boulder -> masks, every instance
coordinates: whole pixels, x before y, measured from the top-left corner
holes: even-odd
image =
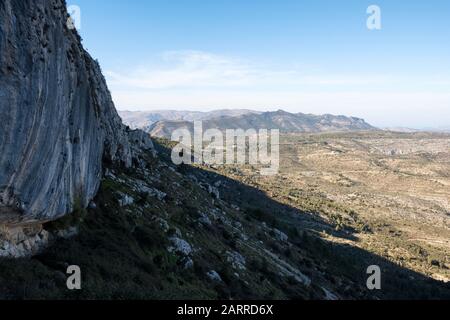
[[[171,245],[169,248],[169,252],[173,252],[184,256],[189,256],[192,252],[193,250],[191,246],[188,242],[183,239],[176,237],[172,237],[168,239],[170,240]]]
[[[232,252],[227,252],[227,261],[231,264],[234,269],[241,270],[246,270],[246,259],[238,252],[234,251]]]

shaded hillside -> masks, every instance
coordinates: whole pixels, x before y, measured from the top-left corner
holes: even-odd
[[[329,299],[378,299],[407,298],[415,299],[450,298],[449,285],[407,268],[380,254],[357,245],[380,225],[368,225],[364,216],[337,204],[325,195],[318,204],[314,202],[321,191],[314,185],[303,207],[302,190],[287,190],[293,185],[287,176],[277,175],[274,187],[264,191],[265,184],[258,187],[253,166],[221,167],[174,165],[169,157],[172,143],[162,139],[154,146],[149,136],[142,131],[132,131],[122,124],[113,104],[99,66],[84,50],[76,32],[67,28],[66,2],[61,0],[1,0],[0,8],[0,114],[5,120],[0,132],[0,299]],[[359,118],[294,114],[280,111],[262,114],[250,114],[206,120],[206,127],[245,128],[278,128],[283,132],[349,131],[374,129]],[[406,141],[384,149],[378,143],[374,146],[389,154],[434,150],[440,143],[428,143],[410,147]],[[382,270],[382,291],[369,291],[366,285],[366,268],[377,264]],[[67,266],[80,266],[82,279],[80,291],[70,291],[67,287]],[[434,268],[447,267],[447,262],[439,255],[429,260]],[[327,143],[325,153],[343,152]],[[373,160],[374,165],[385,170],[389,164]],[[282,157],[281,161],[298,161],[294,152],[290,157]],[[291,202],[283,202],[286,191]],[[301,140],[301,147],[312,143]],[[342,183],[351,183],[342,176]],[[392,241],[395,248],[399,242]]]
[[[159,155],[143,154],[141,159],[146,165],[136,170],[128,170],[119,166],[109,166],[94,206],[86,210],[77,211],[71,216],[45,226],[48,231],[77,225],[80,233],[70,240],[59,240],[45,252],[30,259],[0,260],[0,298],[112,299],[218,299],[329,299],[450,298],[449,286],[394,264],[383,258],[348,244],[330,242],[320,235],[326,232],[344,240],[354,239],[356,231],[349,228],[337,229],[335,225],[322,219],[316,212],[305,212],[273,200],[264,193],[246,184],[212,171],[183,165],[175,167],[170,160],[170,151],[157,144]],[[383,291],[369,291],[366,286],[366,268],[374,263],[383,269]],[[82,291],[67,291],[65,273],[67,265],[78,264],[82,271]]]
[[[45,221],[71,212],[77,203],[86,206],[95,195],[98,189],[102,172],[102,159],[120,162],[129,167],[133,159],[132,141],[137,141],[139,148],[144,138],[146,147],[151,147],[151,141],[140,132],[129,132],[122,123],[116,111],[99,66],[83,48],[77,31],[69,29],[67,23],[68,17],[65,0],[1,0],[0,6],[0,117],[3,122],[0,128],[0,224],[6,223],[10,224]]]

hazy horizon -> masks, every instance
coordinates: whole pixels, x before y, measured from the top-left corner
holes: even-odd
[[[259,112],[275,112],[280,110],[292,113],[300,113],[318,115],[323,115],[328,114],[336,116],[356,117],[353,115],[338,113],[322,113],[296,112],[291,112],[286,110],[282,108],[267,108],[263,110],[258,110],[251,108],[217,108],[198,110],[191,108],[158,108],[145,110],[140,108],[124,108],[116,107],[119,112],[139,112],[144,113],[163,112],[201,112],[206,113],[215,111],[238,110],[245,110]],[[393,126],[379,126],[375,124],[370,122],[363,118],[361,118],[369,124],[377,128],[382,129],[406,129],[421,130],[425,131],[427,130],[438,131],[443,130],[447,132],[450,131],[450,125],[437,126],[433,127],[428,126],[422,127]]]
[[[446,12],[450,12],[450,3],[442,0],[431,2],[415,1],[405,4],[382,0],[375,2],[381,9],[381,30],[369,30],[366,25],[368,7],[374,3],[362,0],[348,1],[344,4],[333,1],[235,1],[231,6],[229,1],[200,2],[196,4],[175,0],[169,3],[160,0],[135,2],[132,6],[122,2],[74,0],[68,4],[79,5],[81,12],[81,33],[86,48],[100,62],[116,105],[119,109],[145,110],[170,109],[201,111],[221,109],[250,109],[260,111],[279,109],[294,113],[339,114],[361,118],[378,127],[402,127],[419,128],[450,127],[450,46],[446,40],[450,30]]]

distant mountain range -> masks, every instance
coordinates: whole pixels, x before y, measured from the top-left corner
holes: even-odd
[[[419,129],[404,127],[386,127],[388,128],[383,128],[383,130],[388,131],[404,133],[409,133],[424,132],[443,133],[450,133],[450,127],[432,127]]]
[[[405,127],[386,127],[382,129],[385,131],[395,132],[404,133],[411,133],[420,132],[421,130],[413,128]]]
[[[245,114],[260,113],[255,111],[243,109],[238,109],[232,110],[225,109],[221,110],[217,110],[209,112],[189,111],[163,110],[159,110],[146,112],[140,111],[118,111],[124,123],[134,129],[141,129],[149,127],[156,122],[161,121],[191,121],[206,120],[223,117],[224,116],[240,116]]]
[[[143,129],[151,134],[152,136],[170,138],[173,131],[177,129],[185,128],[193,132],[193,121],[199,120],[203,120],[203,131],[214,127],[220,130],[231,129],[279,129],[281,133],[328,132],[357,131],[377,130],[376,128],[367,123],[362,119],[353,117],[329,115],[317,115],[298,113],[291,113],[280,110],[273,112],[259,112],[248,110],[220,110],[209,112],[171,111],[137,112],[119,112],[124,122],[131,127]]]

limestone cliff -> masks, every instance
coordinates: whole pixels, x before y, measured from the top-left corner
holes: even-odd
[[[97,192],[102,174],[102,161],[117,162],[130,167],[133,162],[133,145],[152,147],[151,141],[143,132],[131,131],[124,126],[116,111],[99,66],[83,48],[77,31],[68,27],[68,17],[65,0],[0,0],[0,215],[0,224],[21,224],[51,220],[71,212],[76,203],[86,207]]]

